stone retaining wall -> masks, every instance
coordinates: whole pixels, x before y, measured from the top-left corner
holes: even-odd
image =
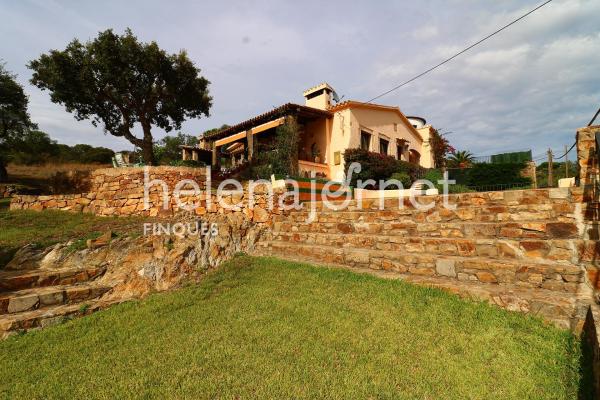
[[[539,314],[563,327],[580,331],[595,289],[600,287],[597,265],[598,249],[596,227],[586,221],[583,189],[566,188],[478,193],[450,195],[448,202],[456,206],[455,211],[444,208],[442,196],[428,196],[420,198],[421,203],[436,203],[429,211],[418,210],[408,201],[399,206],[397,200],[385,200],[383,211],[376,200],[351,202],[347,209],[335,211],[325,208],[322,203],[316,203],[316,217],[310,222],[308,210],[275,216],[271,237],[262,243],[259,254],[306,260],[380,272],[410,281],[444,288],[483,298],[504,308]]]
[[[595,134],[600,131],[600,126],[591,126],[578,129],[576,138],[577,144],[577,160],[579,171],[580,186],[585,186],[593,184],[597,180],[600,173],[595,140]]]
[[[222,214],[240,212],[256,222],[267,222],[271,213],[279,213],[276,196],[270,194],[265,186],[258,186],[254,192],[255,206],[250,208],[248,194],[234,191],[225,192],[219,199],[214,192],[207,193],[205,170],[200,168],[172,167],[147,167],[149,188],[148,193],[148,208],[144,203],[145,168],[117,168],[99,169],[92,172],[90,189],[89,193],[44,196],[14,195],[10,206],[11,210],[35,210],[54,209],[67,211],[84,212],[107,216],[116,215],[169,216],[186,210],[178,206],[194,206],[193,214],[200,215],[218,213]],[[173,194],[177,184],[184,180],[190,180],[196,183],[201,192],[195,196],[190,183],[183,186],[179,198],[179,205],[177,199]],[[166,208],[163,203],[165,193],[168,194]],[[269,204],[274,204],[273,210],[269,210]],[[229,206],[237,203],[237,207]],[[164,182],[165,186],[157,180]]]

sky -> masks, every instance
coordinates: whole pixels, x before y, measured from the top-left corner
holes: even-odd
[[[68,144],[86,143],[118,150],[130,150],[133,146],[124,139],[105,134],[101,128],[94,128],[89,121],[77,121],[62,106],[51,102],[49,94],[29,84],[31,73],[26,64],[51,49],[63,49],[74,37],[86,42],[109,27],[120,34],[129,27],[142,42],[154,41],[171,54],[184,49],[209,82],[213,104],[209,117],[185,121],[181,132],[195,135],[225,123],[234,124],[288,102],[303,103],[302,91],[322,82],[328,82],[346,100],[367,101],[432,66],[542,3],[530,0],[344,1],[117,1],[0,0],[0,58],[23,86],[29,97],[31,118],[56,141]],[[542,157],[549,147],[559,154],[574,143],[576,129],[586,125],[600,105],[600,0],[555,0],[528,17],[435,71],[380,99],[376,103],[399,106],[405,115],[419,115],[445,133],[454,147],[482,156],[501,152],[532,149],[534,157]],[[160,139],[165,133],[154,128],[155,139]]]

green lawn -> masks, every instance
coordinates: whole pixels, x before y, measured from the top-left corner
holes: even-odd
[[[75,213],[53,210],[48,210],[41,212],[22,210],[8,211],[10,199],[0,199],[0,268],[7,263],[17,249],[29,243],[33,243],[42,246],[46,246],[71,239],[84,239],[97,236],[108,229],[120,234],[132,234],[141,232],[143,219],[131,217],[126,218],[110,217],[100,217],[89,214]]]
[[[126,303],[68,323],[0,342],[0,392],[4,398],[197,398],[251,399],[255,398],[440,399],[576,399],[579,388],[579,343],[570,333],[553,328],[536,319],[479,303],[464,301],[444,292],[341,270],[288,262],[270,258],[254,258],[243,256],[228,262],[200,283],[174,292],[153,295],[142,301]]]

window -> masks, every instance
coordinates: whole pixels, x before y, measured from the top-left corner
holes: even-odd
[[[397,158],[398,160],[402,160],[403,151],[404,147],[403,145],[397,145]]]
[[[380,137],[379,144],[379,150],[380,154],[388,154],[389,141],[384,139],[381,139]]]
[[[398,127],[397,123],[394,123],[393,126],[394,132],[397,132],[397,125]]]
[[[368,151],[370,149],[371,135],[370,133],[363,131],[361,131],[360,146],[360,147],[362,150],[366,150]]]

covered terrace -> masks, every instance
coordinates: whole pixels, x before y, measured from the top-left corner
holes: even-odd
[[[265,145],[273,142],[277,127],[284,124],[288,118],[294,118],[299,126],[300,136],[298,160],[300,173],[306,176],[329,176],[329,168],[326,161],[331,132],[330,128],[332,113],[328,111],[291,103],[287,103],[274,109],[222,130],[206,135],[204,139],[212,142],[212,167],[219,167],[225,164],[231,167],[237,167],[256,158],[257,152],[264,151]]]

